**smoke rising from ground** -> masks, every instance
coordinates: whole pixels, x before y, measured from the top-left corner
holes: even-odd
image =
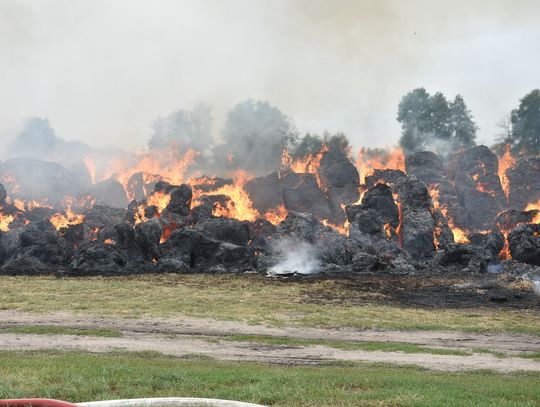
[[[265,1],[231,0],[182,1],[162,0],[157,2],[126,0],[107,1],[59,0],[51,1],[5,0],[0,3],[0,92],[4,101],[0,114],[0,135],[3,140],[20,127],[20,120],[33,116],[48,118],[60,137],[99,146],[110,144],[131,148],[146,145],[154,119],[180,109],[189,109],[201,102],[210,104],[214,120],[213,136],[219,143],[228,110],[245,98],[267,100],[293,119],[301,132],[344,131],[356,145],[378,146],[395,143],[399,137],[399,126],[395,119],[397,103],[404,93],[419,86],[449,94],[463,94],[480,127],[479,142],[491,143],[497,132],[497,124],[517,103],[519,98],[532,88],[538,87],[537,74],[540,57],[536,49],[540,36],[537,20],[540,4],[535,1],[456,1],[450,8],[447,1],[359,1],[285,0]]]
[[[275,249],[280,255],[282,259],[279,263],[270,268],[270,274],[278,275],[295,273],[304,275],[316,273],[319,269],[321,264],[316,246],[304,241],[292,241],[294,240],[284,238],[278,241],[275,245]]]

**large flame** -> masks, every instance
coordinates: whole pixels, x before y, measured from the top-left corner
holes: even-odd
[[[243,221],[254,221],[259,218],[259,214],[257,210],[253,208],[251,199],[244,188],[246,182],[253,178],[250,174],[240,169],[233,174],[234,184],[225,185],[217,189],[203,193],[206,195],[226,195],[231,199],[231,203],[225,206],[216,204],[213,211],[213,216],[234,218]],[[202,193],[194,194],[194,202],[199,197]]]
[[[511,152],[510,145],[507,144],[505,147],[505,153],[499,158],[498,167],[498,173],[503,190],[506,197],[507,203],[509,196],[510,184],[506,174],[507,170],[515,165],[515,160]]]
[[[383,152],[374,154],[366,154],[364,149],[359,150],[356,161],[356,166],[360,174],[360,183],[364,185],[366,176],[372,175],[375,169],[393,169],[405,172],[405,158],[403,152],[400,147],[396,147]]]
[[[185,181],[185,176],[188,169],[194,162],[196,157],[200,154],[197,150],[190,149],[184,154],[180,153],[178,148],[172,148],[162,150],[142,153],[137,155],[135,160],[122,158],[117,158],[111,161],[104,172],[98,175],[96,173],[95,160],[91,157],[86,157],[85,162],[86,166],[94,182],[102,181],[113,177],[120,182],[123,186],[129,199],[134,199],[128,188],[128,181],[131,176],[136,173],[143,173],[147,177],[157,174],[163,179],[171,184],[180,185]]]

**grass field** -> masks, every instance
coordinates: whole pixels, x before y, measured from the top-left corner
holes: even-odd
[[[229,363],[210,360],[180,360],[151,353],[137,354],[124,353],[100,355],[73,353],[26,353],[0,352],[0,398],[27,397],[46,397],[78,401],[119,398],[175,396],[233,399],[277,406],[529,406],[537,406],[540,402],[540,389],[537,372],[505,375],[484,371],[465,373],[441,373],[410,367],[358,364],[327,365],[304,367],[287,367],[250,363]]]
[[[274,281],[259,276],[211,275],[147,275],[109,278],[99,277],[71,278],[37,277],[0,277],[0,309],[42,313],[57,311],[67,311],[89,315],[131,317],[172,317],[179,316],[206,317],[225,320],[239,320],[254,324],[302,326],[372,328],[410,330],[431,330],[444,329],[483,332],[509,331],[540,335],[540,320],[538,312],[531,310],[507,310],[482,308],[468,309],[427,309],[379,304],[373,299],[375,294],[351,289],[338,280],[300,281]]]

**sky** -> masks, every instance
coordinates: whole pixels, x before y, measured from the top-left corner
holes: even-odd
[[[401,132],[395,115],[400,98],[410,90],[423,85],[430,93],[441,91],[450,98],[461,93],[479,125],[478,141],[490,144],[500,132],[499,124],[529,91],[540,86],[540,23],[540,2],[524,0],[444,0],[151,0],[0,0],[0,138],[4,140],[17,133],[24,118],[35,116],[47,118],[60,138],[83,141],[95,146],[113,145],[137,149],[147,142],[154,119],[179,109],[189,109],[201,102],[212,106],[215,136],[218,140],[228,110],[237,103],[248,98],[267,100],[288,115],[301,132],[345,132],[355,146],[380,146],[396,144]]]

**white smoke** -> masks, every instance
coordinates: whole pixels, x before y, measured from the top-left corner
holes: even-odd
[[[275,246],[275,249],[281,259],[278,263],[271,268],[269,272],[270,275],[279,275],[296,273],[299,274],[312,274],[319,271],[321,264],[316,247],[314,245],[304,241],[300,241],[300,242],[285,238],[278,241]]]

